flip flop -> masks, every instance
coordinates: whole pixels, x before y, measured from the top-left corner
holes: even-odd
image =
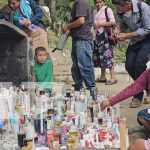
[[[117,79],[110,79],[112,80],[108,80],[105,84],[106,85],[112,85],[117,83]]]
[[[100,83],[104,83],[107,82],[107,79],[98,79],[100,78],[96,79],[96,82]]]

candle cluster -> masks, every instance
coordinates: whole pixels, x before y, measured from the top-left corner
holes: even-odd
[[[10,143],[10,140],[13,139],[14,150],[17,148],[24,150],[39,149],[43,150],[54,149],[81,148],[103,149],[110,148],[120,148],[120,134],[119,130],[120,120],[120,112],[119,105],[112,107],[108,108],[102,112],[100,110],[100,103],[107,98],[105,96],[101,96],[97,95],[95,99],[92,98],[90,91],[86,90],[79,91],[75,91],[72,89],[67,89],[63,95],[55,96],[50,97],[42,91],[35,93],[35,102],[31,106],[30,95],[28,90],[10,88],[11,89],[7,89],[1,88],[0,95],[0,142],[7,141]]]

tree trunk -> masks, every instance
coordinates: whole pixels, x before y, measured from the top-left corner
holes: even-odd
[[[49,4],[50,14],[52,19],[52,23],[54,23],[56,19],[56,0],[50,0],[50,4],[49,2],[50,6]]]

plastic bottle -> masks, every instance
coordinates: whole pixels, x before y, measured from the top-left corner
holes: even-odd
[[[36,32],[36,26],[33,24],[31,24],[31,25],[27,27],[31,32]],[[25,18],[24,17],[20,17],[19,20],[20,24],[24,25],[22,24],[24,24],[24,20]]]

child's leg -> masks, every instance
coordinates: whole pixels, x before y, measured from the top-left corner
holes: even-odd
[[[139,139],[135,140],[129,147],[128,150],[146,150],[144,141],[146,140],[143,139]]]
[[[147,128],[150,128],[150,115],[148,111],[148,109],[144,109],[146,110],[142,110],[138,113],[137,118],[138,121],[140,125],[142,125]]]
[[[150,121],[147,120],[142,118],[138,118],[138,120],[140,123],[141,124],[145,127],[150,129]]]

